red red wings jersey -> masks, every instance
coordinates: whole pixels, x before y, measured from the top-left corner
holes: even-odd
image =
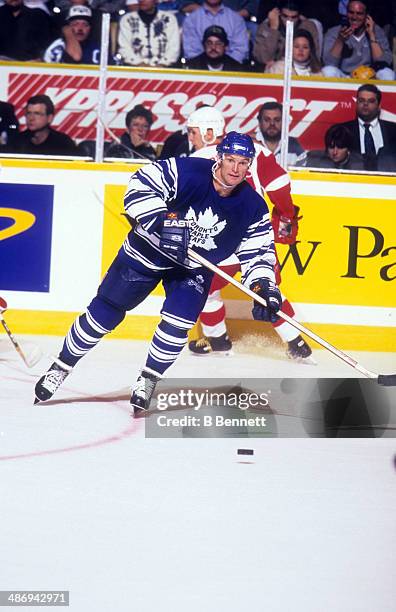
[[[267,194],[272,203],[278,210],[281,215],[289,218],[293,218],[294,214],[293,202],[291,196],[291,192],[290,179],[288,174],[277,162],[272,152],[267,148],[261,144],[254,142],[256,154],[246,178],[251,185],[259,194],[263,196]],[[202,148],[191,155],[210,159],[216,159],[217,153],[215,145]]]

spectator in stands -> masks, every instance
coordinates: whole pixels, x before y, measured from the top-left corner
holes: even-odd
[[[320,31],[324,32],[331,27],[339,24],[340,20],[340,11],[341,0],[324,0],[322,3],[317,0],[299,0],[298,3],[301,16],[304,19],[314,19],[316,25],[320,24]],[[257,22],[262,23],[270,11],[279,4],[279,0],[260,0],[257,16]]]
[[[386,36],[383,30],[378,26],[367,12],[367,2],[350,0],[347,6],[347,24],[331,28],[324,37],[323,60],[324,65],[323,72],[326,77],[350,77],[352,72],[360,66],[369,66],[373,68],[378,79],[389,80],[394,80],[394,72],[391,67],[392,63],[392,53]]]
[[[99,41],[101,37],[101,33],[102,11],[97,8],[98,3],[94,0],[55,0],[55,5],[53,9],[53,17],[57,25],[57,35],[61,34],[62,28],[67,20],[70,9],[77,6],[83,6],[88,8],[92,11],[91,24],[91,36],[95,39]],[[121,2],[115,2],[115,6],[119,5]],[[126,0],[122,0],[123,5]]]
[[[125,64],[148,66],[171,66],[178,61],[180,53],[180,34],[177,20],[173,12],[157,10],[157,0],[138,0],[139,10],[126,13],[120,20],[118,42],[120,54]]]
[[[158,157],[161,159],[167,159],[171,157],[185,157],[190,155],[190,147],[186,127],[171,134],[166,139],[160,153]]]
[[[51,63],[94,64],[100,64],[100,41],[94,39],[92,35],[92,12],[89,7],[81,5],[77,5],[71,7],[67,15],[66,23],[62,29],[62,37],[53,41],[44,53],[44,61]]]
[[[229,41],[224,28],[215,25],[206,29],[203,36],[203,41],[204,52],[198,56],[186,61],[187,68],[192,69],[219,71],[238,71],[243,69],[243,65],[235,60],[226,53]]]
[[[15,115],[14,106],[8,102],[0,101],[0,153],[16,152],[19,134],[19,124]]]
[[[254,37],[257,29],[256,19],[259,5],[259,0],[223,0],[223,5],[235,11],[244,19],[246,26],[250,33],[250,36]],[[186,15],[194,11],[204,4],[204,0],[180,0],[180,4],[179,9],[182,16]]]
[[[153,113],[142,105],[137,105],[129,111],[126,116],[126,123],[127,131],[122,135],[119,143],[114,143],[107,149],[106,156],[109,157],[135,158],[144,158],[153,161],[156,157],[156,153],[154,149],[148,141],[149,132],[154,120]]]
[[[39,61],[45,48],[51,39],[51,21],[49,16],[41,9],[32,9],[24,6],[23,0],[5,0],[5,5],[0,7],[0,58],[11,60],[24,61],[35,60]]]
[[[396,15],[396,0],[381,0],[377,1],[373,0],[368,0],[369,4],[366,5],[368,12],[376,24],[383,28],[388,38],[388,40],[392,38],[391,32],[392,24],[396,25],[395,21]],[[340,13],[345,16],[347,15],[347,8],[349,0],[340,0]]]
[[[300,12],[298,3],[291,0],[281,0],[278,7],[273,8],[268,14],[267,18],[258,28],[253,47],[253,56],[256,61],[265,66],[266,71],[274,62],[284,58],[285,52],[285,42],[286,24],[288,20],[294,21],[294,29],[304,30],[309,32],[313,40],[317,57],[320,57],[321,53],[318,30],[313,22],[303,18]]]
[[[292,67],[292,74],[302,76],[318,76],[322,75],[321,64],[316,54],[313,38],[309,32],[304,30],[296,30],[294,34],[293,44]],[[266,73],[277,74],[283,74],[285,69],[285,61],[284,58],[275,62],[268,68],[266,68]]]
[[[256,131],[256,140],[266,146],[275,156],[278,163],[280,162],[281,142],[282,114],[283,109],[281,104],[277,102],[267,102],[262,105],[257,118],[258,120],[258,127]],[[288,144],[288,148],[287,165],[295,165],[298,159],[305,151],[297,139],[293,137],[289,137]]]
[[[386,150],[382,154],[389,153],[396,155],[396,123],[387,121],[380,119],[382,93],[374,84],[364,84],[357,90],[356,111],[356,119],[339,124],[349,129],[352,134],[352,150],[363,155],[365,162],[365,170],[378,170],[378,152],[383,148]]]
[[[234,60],[241,63],[247,60],[249,51],[249,42],[247,29],[243,18],[237,13],[223,4],[222,0],[205,0],[202,6],[186,16],[183,25],[183,47],[185,59],[190,59],[198,56],[204,52],[203,42],[203,37],[205,30],[211,26],[220,26],[225,30],[229,42],[228,53]]]
[[[362,156],[352,150],[352,134],[345,126],[339,125],[334,125],[329,128],[325,135],[325,150],[312,150],[307,152],[296,162],[296,166],[300,166],[318,168],[352,170],[364,170],[364,162]]]
[[[32,97],[28,100],[25,113],[27,130],[20,134],[20,141],[17,153],[40,155],[58,155],[73,156],[77,155],[77,148],[73,140],[65,134],[52,128],[51,125],[55,113],[55,109],[51,99],[46,95],[37,95]]]

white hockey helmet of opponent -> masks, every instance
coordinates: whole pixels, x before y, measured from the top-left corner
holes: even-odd
[[[187,127],[199,129],[203,142],[207,145],[213,144],[217,138],[222,137],[224,132],[225,122],[223,115],[220,111],[213,107],[208,106],[204,106],[199,108],[190,114],[187,120]],[[211,129],[213,134],[211,139],[208,139],[208,130]]]

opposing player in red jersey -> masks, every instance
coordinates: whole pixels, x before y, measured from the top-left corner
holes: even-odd
[[[271,219],[276,243],[293,244],[296,240],[298,230],[299,208],[293,204],[289,175],[277,162],[273,153],[266,147],[257,142],[255,143],[256,155],[246,179],[261,196],[267,195],[273,204],[272,217]],[[213,280],[207,302],[200,316],[200,322],[205,336],[189,343],[189,349],[196,354],[203,355],[215,352],[227,354],[231,349],[233,344],[228,336],[225,320],[225,307],[219,291],[229,283],[216,275]],[[212,159],[216,158],[216,147],[224,132],[225,122],[222,113],[213,107],[201,107],[190,115],[187,122],[188,137],[194,151],[191,155]],[[292,359],[313,363],[312,352],[309,346],[294,327],[282,319],[272,324],[275,330],[287,345],[286,353]],[[237,257],[232,256],[219,266],[233,277],[240,269]],[[292,317],[296,314],[292,306],[282,293],[282,311]],[[276,271],[278,285],[280,281],[280,269],[278,263]]]

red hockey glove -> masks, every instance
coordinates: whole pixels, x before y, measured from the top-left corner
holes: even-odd
[[[298,216],[300,207],[294,206],[294,215],[291,219],[280,214],[280,213],[276,207],[273,208],[271,220],[274,232],[275,242],[285,244],[293,244],[295,243],[298,231],[298,221],[303,217]]]
[[[6,300],[4,298],[0,297],[0,314],[6,311],[8,307]]]

